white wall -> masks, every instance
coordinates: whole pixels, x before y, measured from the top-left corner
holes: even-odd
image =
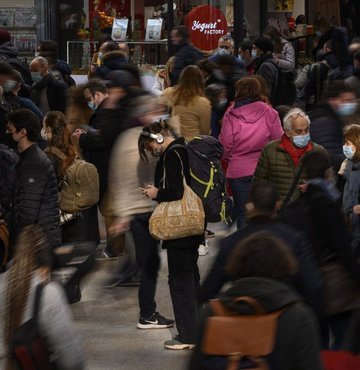
[[[303,0],[295,0],[294,3],[293,12],[292,14],[295,19],[298,15],[305,14],[305,1]]]

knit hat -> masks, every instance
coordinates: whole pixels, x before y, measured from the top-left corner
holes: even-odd
[[[259,38],[254,41],[254,45],[263,52],[265,53],[268,52],[273,52],[273,45],[272,41],[268,38],[262,37],[264,38]]]
[[[5,44],[3,43],[11,41],[11,36],[9,32],[5,29],[0,29],[0,45]]]

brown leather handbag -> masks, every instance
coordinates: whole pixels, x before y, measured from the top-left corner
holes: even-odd
[[[237,370],[241,362],[244,358],[251,360],[252,367],[247,369],[256,369],[269,370],[269,365],[264,357],[272,353],[274,349],[277,330],[278,319],[285,309],[269,313],[268,314],[258,301],[250,297],[245,296],[234,299],[234,303],[246,302],[255,311],[255,315],[241,315],[228,309],[217,299],[210,301],[210,306],[213,312],[213,316],[208,317],[206,321],[201,349],[204,354],[209,355],[227,357],[228,361],[227,370]]]
[[[0,246],[2,250],[0,252],[0,257],[1,255],[0,262],[0,271],[5,266],[8,261],[9,257],[9,232],[8,227],[4,223],[0,224]]]

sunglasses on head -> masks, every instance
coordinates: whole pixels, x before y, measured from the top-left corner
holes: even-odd
[[[295,112],[291,114],[288,118],[288,119],[290,118],[295,119],[299,117],[299,116],[301,117],[305,117],[306,115],[306,113],[304,112]]]

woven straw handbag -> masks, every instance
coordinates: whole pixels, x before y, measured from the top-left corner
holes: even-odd
[[[186,183],[184,175],[182,170],[184,189],[182,200],[158,203],[149,221],[149,229],[150,233],[155,239],[162,240],[170,240],[192,236],[196,235],[200,235],[204,233],[205,216],[202,201],[196,194]],[[163,186],[165,188],[165,167],[164,165]]]

